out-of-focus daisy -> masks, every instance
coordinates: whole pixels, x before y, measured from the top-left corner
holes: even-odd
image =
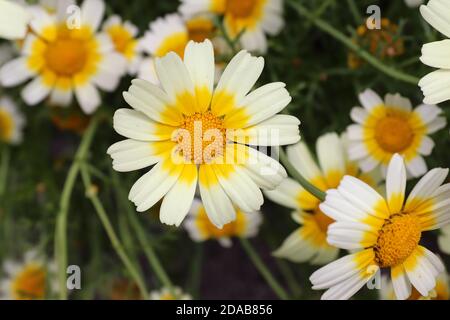
[[[12,300],[40,300],[48,298],[54,293],[57,288],[55,273],[55,264],[47,261],[35,250],[31,250],[25,253],[22,263],[11,260],[6,260],[3,264],[3,269],[6,277],[1,280],[0,285],[0,289],[1,299]]]
[[[258,211],[264,200],[260,188],[273,190],[286,176],[286,172],[278,162],[247,145],[262,145],[267,146],[291,144],[299,141],[298,118],[286,115],[276,115],[292,100],[283,83],[271,83],[249,92],[261,74],[264,64],[263,57],[256,58],[244,51],[237,54],[228,65],[214,90],[214,56],[213,47],[209,39],[202,43],[189,42],[184,52],[184,63],[174,51],[156,60],[155,65],[162,89],[143,80],[133,80],[132,85],[124,95],[125,101],[135,109],[119,109],[114,115],[114,129],[128,139],[112,145],[107,152],[112,156],[114,169],[120,171],[132,171],[156,164],[152,169],[138,180],[131,189],[129,199],[135,203],[139,212],[146,211],[164,197],[160,212],[161,222],[179,226],[191,207],[198,181],[201,199],[211,222],[219,228],[237,218],[234,205],[244,212]]]
[[[168,288],[164,287],[163,289],[152,291],[150,293],[150,300],[192,300],[192,297],[188,294],[184,293],[179,287],[174,287],[172,291]]]
[[[27,104],[35,105],[50,95],[50,102],[55,105],[66,106],[71,103],[73,93],[84,112],[89,114],[95,111],[101,103],[101,97],[97,88],[107,91],[114,90],[125,70],[125,61],[123,57],[115,52],[113,45],[106,34],[96,34],[104,13],[104,2],[100,0],[85,0],[81,7],[81,20],[79,25],[73,21],[73,25],[65,22],[65,16],[54,15],[39,7],[34,7],[30,9],[33,13],[33,18],[30,23],[33,33],[29,33],[26,37],[22,51],[22,56],[5,64],[0,70],[0,82],[5,86],[15,86],[31,78],[33,79],[22,91],[22,97]]]
[[[387,166],[393,154],[398,153],[404,157],[409,176],[418,177],[424,174],[428,170],[423,156],[428,156],[434,147],[434,142],[428,135],[446,126],[446,118],[439,116],[443,110],[434,105],[420,105],[413,110],[410,100],[398,94],[386,94],[384,102],[374,91],[367,89],[358,96],[363,107],[354,107],[351,111],[350,117],[358,124],[351,124],[347,129],[349,141],[349,156],[351,160],[358,160],[361,169],[365,172],[371,171],[379,165],[384,176]]]
[[[411,300],[449,300],[449,281],[448,276],[446,271],[445,271],[436,277],[436,285],[434,289],[430,291],[427,296],[423,296],[414,288],[411,289],[411,295],[406,299]],[[383,276],[381,280],[380,297],[383,300],[395,300],[396,298],[392,282],[387,276]]]
[[[195,241],[201,242],[212,239],[217,240],[223,247],[230,247],[232,244],[231,238],[233,237],[248,238],[256,236],[262,221],[262,216],[260,212],[245,213],[237,209],[236,212],[236,220],[224,225],[222,229],[219,229],[210,222],[204,207],[200,201],[195,199],[191,208],[190,213],[186,219],[184,225],[190,236]]]
[[[201,42],[207,39],[211,40],[213,44],[215,52],[219,54],[226,53],[228,49],[216,35],[215,26],[210,16],[198,16],[188,20],[183,20],[181,16],[177,14],[169,14],[164,17],[160,17],[150,24],[149,29],[140,42],[140,46],[149,56],[143,60],[139,67],[139,72],[138,77],[156,84],[159,82],[155,69],[154,62],[156,58],[165,56],[168,52],[176,52],[182,59],[184,55],[184,51],[188,41],[192,40],[196,42]]]
[[[295,262],[304,262],[309,261],[313,264],[322,264],[332,261],[337,257],[339,249],[328,244],[326,238],[327,226],[334,221],[321,211],[319,207],[320,201],[304,189],[299,183],[287,177],[275,190],[265,192],[267,197],[277,203],[295,210],[292,214],[293,220],[302,225],[293,232],[274,253],[275,256],[285,258]],[[349,161],[346,156],[345,143],[345,138],[341,138],[335,133],[330,133],[322,136],[317,140],[316,149],[319,162],[318,166],[306,145],[302,142],[287,148],[288,157],[290,161],[303,176],[316,187],[323,191],[337,187],[344,174],[351,175],[362,179],[374,187],[379,180],[375,175],[363,174],[359,171],[356,164]]]
[[[0,142],[11,144],[18,144],[22,141],[23,135],[23,130],[26,121],[24,117],[14,102],[10,98],[6,97],[0,97]]]
[[[420,80],[419,85],[425,97],[423,103],[436,104],[450,99],[450,90],[448,84],[450,81],[450,61],[449,57],[450,51],[450,39],[441,40],[425,44],[422,48],[422,55],[420,59],[423,63],[431,67],[440,69],[427,74]],[[450,38],[450,21],[446,18],[450,16],[450,2],[446,0],[430,0],[427,5],[421,5],[420,11],[424,19],[439,32],[448,38]]]
[[[443,227],[439,236],[438,237],[438,243],[440,250],[449,255],[450,255],[450,225]]]
[[[424,1],[425,0],[405,0],[406,5],[411,8],[415,8],[420,6]]]
[[[352,41],[372,54],[382,60],[392,58],[403,55],[405,51],[403,38],[398,33],[399,28],[396,24],[385,18],[381,20],[381,29],[368,29],[365,23],[358,27]],[[347,59],[349,68],[354,69],[359,68],[364,62],[359,56],[352,51],[350,51]]]
[[[190,18],[199,14],[210,14],[223,15],[223,21],[227,34],[233,39],[240,37],[240,44],[244,49],[264,54],[267,50],[267,43],[266,34],[273,36],[278,34],[284,26],[283,15],[283,0],[187,0],[183,0],[180,9],[183,15]]]
[[[3,38],[11,40],[16,39],[22,39],[25,37],[27,30],[30,16],[25,8],[19,4],[15,3],[12,1],[0,0],[0,38]]]
[[[406,170],[402,157],[396,153],[390,162],[387,170],[386,187],[386,200],[369,186],[357,178],[345,176],[337,189],[328,190],[325,201],[320,205],[321,210],[336,222],[329,226],[327,240],[330,244],[343,249],[360,250],[356,253],[345,256],[323,267],[311,275],[310,279],[314,289],[329,289],[323,294],[322,299],[347,299],[354,295],[360,288],[376,275],[380,268],[389,268],[397,299],[403,300],[409,298],[412,292],[412,286],[423,296],[428,296],[436,286],[436,277],[446,269],[438,257],[419,243],[423,232],[438,229],[450,222],[449,184],[440,185],[445,181],[449,169],[436,168],[428,172],[414,187],[406,199],[405,193],[406,185]]]
[[[132,75],[136,73],[141,59],[139,51],[138,44],[137,36],[139,31],[135,25],[128,21],[122,21],[121,17],[117,15],[113,15],[106,20],[103,26],[103,31],[108,34],[114,45],[116,51],[120,54],[127,60],[128,64],[128,72]]]

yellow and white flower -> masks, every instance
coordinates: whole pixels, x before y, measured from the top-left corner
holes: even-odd
[[[320,205],[321,210],[336,222],[328,226],[327,241],[332,245],[344,249],[360,251],[341,258],[314,272],[310,278],[315,290],[329,289],[322,295],[322,299],[348,299],[377,274],[381,268],[389,268],[397,299],[404,300],[411,296],[413,286],[423,296],[428,296],[436,286],[436,277],[446,269],[439,258],[429,250],[419,244],[423,232],[438,229],[450,222],[450,184],[441,185],[445,180],[449,169],[436,168],[428,172],[414,187],[406,199],[405,193],[406,185],[406,170],[402,157],[395,153],[387,169],[386,188],[386,199],[369,186],[357,178],[345,176],[337,189],[328,190],[325,201]]]
[[[82,3],[79,26],[76,21],[64,24],[65,18],[61,21],[62,16],[48,13],[45,9],[38,7],[29,8],[34,13],[30,25],[33,32],[27,35],[22,50],[22,56],[4,65],[0,70],[0,83],[8,87],[17,85],[30,79],[34,79],[22,89],[22,97],[28,105],[35,105],[50,95],[50,102],[55,105],[66,106],[71,103],[73,94],[75,95],[81,108],[87,114],[93,113],[101,103],[101,97],[97,88],[107,91],[111,91],[115,89],[125,71],[125,62],[123,57],[115,52],[113,45],[106,34],[96,33],[102,19],[105,7],[103,0],[86,0]]]
[[[450,99],[450,90],[447,85],[450,81],[450,59],[448,58],[450,53],[450,39],[441,40],[425,44],[422,48],[422,55],[420,59],[423,63],[431,67],[440,69],[427,74],[420,80],[419,85],[425,97],[423,103],[432,104],[436,104]],[[450,38],[450,21],[446,18],[450,16],[450,2],[446,0],[430,0],[427,5],[421,5],[420,10],[422,16],[429,24],[446,37]]]
[[[172,291],[168,288],[165,287],[160,290],[151,291],[150,294],[150,300],[192,300],[192,296],[183,292],[179,287],[174,287]]]
[[[4,300],[40,300],[48,298],[57,291],[57,285],[55,271],[56,265],[52,262],[47,261],[35,250],[30,250],[24,254],[23,262],[19,262],[11,260],[6,260],[3,264],[3,269],[7,277],[0,281],[0,298]]]
[[[138,68],[141,61],[141,57],[140,55],[137,36],[139,31],[135,25],[128,21],[122,21],[121,17],[117,15],[112,15],[103,23],[103,30],[110,38],[114,45],[115,51],[123,56],[128,63],[128,72],[132,75],[136,74]]]
[[[284,25],[283,16],[283,0],[183,0],[180,9],[183,16],[190,18],[199,14],[208,14],[223,15],[224,19],[223,21],[227,34],[233,39],[240,35],[239,41],[243,49],[260,53],[267,53],[267,43],[266,34],[273,36],[278,34],[282,29]]]
[[[436,277],[436,285],[434,289],[429,292],[428,296],[423,296],[413,287],[411,291],[411,295],[406,299],[411,300],[449,300],[449,280],[446,271],[445,271]],[[392,282],[387,276],[382,276],[381,281],[380,295],[380,299],[385,300],[396,300],[394,289]]]
[[[30,16],[25,8],[19,4],[12,2],[13,1],[0,0],[0,38],[4,38],[9,40],[18,39],[22,39],[25,37],[27,30]]]
[[[349,159],[358,161],[361,168],[365,173],[381,166],[382,175],[386,175],[386,168],[393,154],[400,153],[404,157],[409,177],[419,177],[427,171],[427,167],[423,157],[431,154],[435,142],[428,136],[446,126],[446,118],[439,116],[443,111],[435,105],[427,105],[423,104],[413,109],[410,100],[398,94],[386,94],[384,101],[373,90],[367,89],[358,96],[363,107],[354,107],[351,111],[350,117],[357,123],[349,126],[347,130],[349,142]]]
[[[152,169],[138,180],[131,189],[129,199],[136,204],[138,212],[146,211],[164,197],[160,211],[161,222],[179,226],[191,207],[198,182],[201,199],[211,222],[219,228],[237,218],[234,205],[244,212],[258,211],[264,200],[260,189],[274,189],[286,175],[286,171],[278,162],[249,146],[275,146],[295,143],[300,139],[297,118],[286,115],[276,115],[292,100],[283,83],[271,83],[249,92],[261,74],[264,64],[263,57],[255,58],[244,50],[237,54],[227,66],[218,84],[214,90],[214,55],[212,43],[207,40],[202,43],[189,42],[184,52],[184,61],[174,52],[168,53],[165,57],[156,59],[155,65],[161,88],[143,80],[133,80],[132,85],[124,95],[125,101],[135,109],[119,109],[114,116],[114,127],[117,132],[129,139],[113,144],[108,151],[113,159],[113,168],[118,171],[131,171],[155,165]]]
[[[309,261],[313,264],[324,264],[333,260],[337,257],[339,249],[326,243],[326,235],[328,227],[333,221],[319,209],[320,201],[303,188],[299,183],[287,177],[275,190],[265,191],[265,195],[274,202],[295,210],[292,214],[293,220],[302,225],[287,237],[279,249],[274,252],[275,256],[288,259],[294,262],[304,262]],[[319,166],[316,163],[306,144],[302,142],[287,148],[288,158],[295,168],[312,184],[323,191],[337,187],[343,176],[347,174],[360,178],[374,187],[380,178],[372,174],[362,174],[358,169],[356,164],[349,161],[346,156],[346,141],[345,137],[340,138],[336,133],[330,133],[321,136],[317,141],[316,148]]]
[[[232,244],[231,237],[250,238],[256,236],[262,221],[262,216],[260,212],[245,213],[238,209],[236,209],[236,220],[224,225],[222,229],[218,228],[209,221],[205,208],[201,202],[195,198],[192,206],[184,224],[185,229],[187,230],[190,236],[194,241],[201,242],[212,239],[216,240],[224,247],[231,247]]]
[[[0,143],[17,144],[21,143],[23,138],[23,129],[26,122],[25,118],[16,105],[10,98],[6,97],[2,97],[0,100]]]

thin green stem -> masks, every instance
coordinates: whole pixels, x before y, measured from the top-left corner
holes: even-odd
[[[286,154],[282,148],[279,148],[279,156],[282,163],[287,170],[290,175],[307,191],[317,198],[321,201],[324,201],[326,196],[324,192],[319,189],[312,184],[300,174],[290,162],[287,157]]]
[[[136,266],[132,263],[116,233],[100,200],[97,194],[96,188],[93,186],[89,171],[86,166],[87,165],[82,164],[80,169],[82,178],[86,191],[86,195],[90,200],[109,238],[114,249],[138,287],[142,296],[145,300],[149,296],[143,279]]]
[[[380,71],[393,78],[399,80],[412,84],[417,85],[419,81],[419,78],[405,73],[383,63],[371,54],[360,47],[344,34],[320,18],[315,18],[314,14],[309,11],[298,2],[292,0],[287,3],[292,7],[301,15],[311,20],[317,27],[345,45],[372,66]]]
[[[173,285],[170,279],[160,261],[153,248],[150,244],[147,236],[142,226],[137,219],[136,214],[128,200],[120,183],[119,184],[118,176],[116,172],[112,171],[112,178],[113,184],[115,189],[118,194],[118,198],[122,201],[127,212],[131,227],[135,232],[136,236],[142,247],[145,255],[156,276],[163,286],[173,290]]]
[[[347,3],[351,13],[352,13],[353,16],[356,24],[360,24],[363,20],[362,16],[359,11],[354,0],[347,0]]]
[[[67,251],[67,221],[71,197],[74,186],[80,170],[80,160],[86,157],[98,124],[98,118],[94,117],[84,134],[72,164],[67,175],[60,200],[59,211],[56,218],[55,239],[54,247],[55,253],[55,258],[58,268],[59,298],[63,300],[67,299],[66,272],[68,262]]]
[[[266,281],[280,299],[288,301],[289,297],[287,293],[274,277],[270,271],[265,265],[251,244],[247,239],[241,238],[240,241],[242,246],[249,257],[255,266]]]
[[[9,146],[5,145],[1,147],[0,174],[0,198],[1,200],[5,192],[7,183],[9,166],[10,160],[10,151]]]

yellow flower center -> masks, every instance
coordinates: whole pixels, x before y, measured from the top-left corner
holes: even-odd
[[[240,236],[243,232],[245,227],[246,222],[244,214],[240,210],[236,210],[236,220],[224,225],[221,230],[211,223],[207,215],[204,207],[202,206],[199,211],[196,217],[196,224],[201,233],[206,236],[210,239],[218,239],[226,237]]]
[[[325,233],[327,233],[328,227],[331,223],[335,222],[333,219],[326,215],[321,211],[319,207],[318,207],[314,210],[313,217],[319,228],[319,229]]]
[[[384,150],[391,153],[401,152],[408,148],[411,144],[414,137],[414,133],[411,127],[406,118],[399,115],[389,115],[379,120],[375,128],[375,138],[380,147]]]
[[[13,132],[14,124],[13,119],[9,113],[5,111],[0,109],[0,140],[3,141],[7,141],[10,139]]]
[[[166,55],[168,53],[172,51],[179,55],[182,59],[184,56],[184,51],[189,39],[187,33],[183,32],[179,32],[172,35],[166,38],[160,45],[157,49],[155,53],[156,58],[157,57],[162,57]]]
[[[393,215],[388,219],[387,219],[379,232],[377,243],[374,248],[375,256],[375,260],[380,267],[394,267],[404,262],[413,252],[417,247],[421,237],[421,228],[419,219],[415,215],[399,213]]]
[[[202,113],[195,113],[189,116],[185,116],[184,121],[180,128],[182,130],[177,130],[174,140],[178,143],[178,147],[183,157],[187,160],[189,160],[196,164],[208,163],[218,156],[223,155],[226,142],[226,137],[224,125],[222,119],[214,115],[209,111]]]
[[[134,44],[134,40],[131,34],[123,27],[119,25],[115,25],[108,28],[107,32],[110,36],[112,40],[116,50],[117,51],[127,56],[129,54],[130,48]]]
[[[48,45],[45,54],[46,63],[49,69],[59,76],[63,76],[70,77],[82,71],[86,63],[88,55],[88,51],[83,40],[70,38],[63,36],[58,38],[53,42]]]
[[[256,6],[258,0],[227,0],[226,3],[226,12],[232,15],[237,18],[246,18],[252,15],[253,11]]]
[[[42,266],[37,264],[31,263],[24,268],[16,277],[11,284],[12,296],[14,299],[19,300],[44,299],[45,298],[46,284],[46,279],[47,275],[46,271]]]

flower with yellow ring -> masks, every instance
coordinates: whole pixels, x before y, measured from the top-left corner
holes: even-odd
[[[56,286],[55,269],[55,264],[47,262],[40,256],[36,250],[29,250],[24,255],[23,262],[19,263],[11,260],[6,260],[3,265],[3,267],[7,277],[1,280],[0,285],[0,293],[2,299],[15,300],[40,300],[49,298],[52,293],[55,293]]]
[[[335,221],[324,214],[319,207],[320,201],[303,188],[299,183],[290,178],[286,178],[275,190],[265,191],[265,195],[274,202],[295,210],[292,214],[292,219],[301,226],[286,238],[282,244],[273,254],[277,257],[287,259],[294,262],[309,262],[314,265],[324,264],[336,259],[340,249],[327,243],[326,236],[328,226]],[[336,188],[344,175],[350,175],[366,181],[371,187],[376,187],[380,177],[373,173],[365,174],[359,171],[356,164],[348,160],[346,153],[346,136],[340,137],[335,133],[328,133],[319,137],[316,144],[316,149],[319,165],[315,160],[305,143],[301,142],[295,145],[287,147],[288,158],[294,167],[312,184],[324,192],[329,189]]]
[[[384,177],[386,173],[386,168],[393,154],[398,153],[404,158],[409,177],[420,177],[428,170],[423,157],[431,154],[435,142],[428,136],[446,126],[446,118],[441,116],[442,111],[438,106],[421,104],[413,110],[410,100],[398,94],[387,94],[384,100],[372,90],[367,89],[358,96],[363,107],[354,107],[351,111],[350,116],[356,123],[349,126],[347,130],[349,141],[349,146],[348,150],[350,159],[358,162],[361,169],[365,172],[371,171],[378,167],[380,168]]]
[[[406,168],[402,157],[396,153],[392,158],[387,169],[385,198],[361,180],[350,176],[345,176],[336,189],[328,190],[325,201],[320,205],[320,209],[331,218],[336,221],[328,227],[327,238],[328,243],[339,248],[358,251],[343,257],[327,265],[313,273],[310,278],[314,290],[329,289],[323,294],[322,299],[348,299],[376,275],[380,268],[389,269],[396,298],[402,300],[409,298],[414,292],[413,287],[421,296],[428,297],[437,286],[437,276],[446,270],[440,259],[433,253],[420,244],[423,232],[440,228],[450,223],[450,184],[443,184],[448,174],[448,169],[435,168],[422,177],[406,198]]]
[[[66,17],[50,13],[42,7],[36,6],[29,9],[32,14],[30,25],[32,30],[25,39],[21,56],[5,64],[0,70],[0,82],[3,86],[12,87],[33,78],[22,91],[22,97],[28,105],[36,105],[49,96],[51,105],[66,106],[70,104],[74,94],[82,110],[88,114],[93,113],[100,105],[101,99],[98,89],[106,91],[113,91],[117,86],[119,81],[125,70],[125,61],[123,57],[114,51],[114,46],[106,34],[96,34],[97,30],[102,20],[105,6],[103,0],[85,0],[81,7],[80,21],[67,21]]]
[[[245,212],[258,211],[263,203],[262,189],[274,189],[287,174],[278,162],[250,146],[274,146],[292,144],[299,140],[299,120],[293,116],[277,114],[292,100],[283,83],[269,83],[250,92],[262,72],[264,61],[262,57],[254,57],[242,50],[230,61],[218,83],[214,88],[215,63],[213,45],[208,39],[201,43],[189,42],[184,52],[184,59],[172,51],[162,58],[156,59],[155,65],[161,86],[157,86],[143,80],[133,80],[130,88],[124,95],[125,100],[135,110],[119,109],[114,116],[114,127],[117,132],[129,139],[113,144],[108,151],[113,160],[113,169],[120,171],[132,171],[154,165],[152,169],[138,180],[130,190],[129,199],[135,203],[139,212],[146,211],[162,199],[160,219],[163,223],[179,226],[189,211],[198,185],[201,199],[211,222],[219,228],[236,219],[236,207]]]
[[[222,229],[218,228],[210,222],[204,206],[199,200],[194,199],[194,201],[184,225],[184,226],[192,240],[199,242],[205,241],[211,239],[217,240],[223,247],[229,247],[232,245],[231,238],[235,237],[242,238],[248,238],[256,236],[262,221],[262,214],[259,212],[246,213],[236,208],[236,220],[224,225]]]

